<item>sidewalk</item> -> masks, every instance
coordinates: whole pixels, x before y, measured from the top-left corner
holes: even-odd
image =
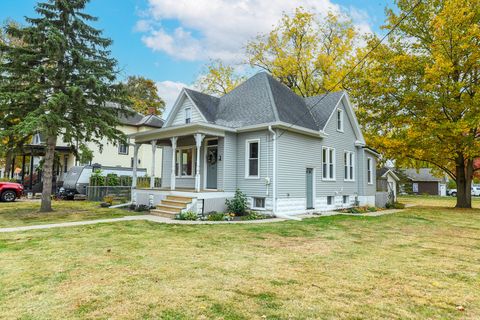
[[[0,233],[7,233],[34,230],[49,229],[53,228],[68,227],[99,224],[102,223],[109,223],[127,221],[149,221],[157,223],[172,224],[198,225],[227,224],[258,224],[280,222],[290,220],[285,218],[274,218],[259,220],[231,221],[196,221],[174,220],[167,218],[160,217],[152,215],[138,215],[136,216],[127,216],[120,218],[102,219],[60,223],[25,226],[4,228],[0,228]],[[401,209],[393,209],[391,210],[385,210],[361,214],[356,214],[342,213],[334,211],[324,212],[316,215],[312,214],[308,215],[298,215],[294,217],[300,220],[319,217],[337,215],[360,216],[367,216],[372,217],[395,213],[403,210]]]

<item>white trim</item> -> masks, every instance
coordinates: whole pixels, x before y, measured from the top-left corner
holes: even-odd
[[[367,184],[369,185],[373,185],[374,176],[373,175],[373,158],[371,157],[367,157]],[[369,173],[370,171],[370,175]],[[370,183],[369,181],[370,179]]]
[[[325,181],[336,181],[336,151],[334,147],[322,146],[321,162],[322,170],[322,180]],[[326,154],[327,156],[327,163],[326,161],[327,167],[327,175],[328,176],[324,177],[324,161],[323,157],[324,153],[324,150],[327,150]],[[330,178],[330,164],[333,164],[333,175],[332,173],[333,178]],[[331,161],[330,152],[332,149],[333,151],[333,161]]]
[[[343,155],[343,171],[344,181],[347,182],[355,182],[355,172],[356,174],[355,167],[355,163],[356,159],[355,156],[355,152],[347,150],[344,150]],[[347,162],[348,174],[346,175],[351,177],[345,179],[345,155],[348,155]],[[352,167],[352,175],[350,176],[350,167]],[[349,157],[351,156],[352,158]]]
[[[337,118],[337,131],[340,132],[344,133],[344,114],[343,116],[344,111],[340,108],[338,108],[337,110],[336,108]],[[340,113],[340,128],[338,128],[338,117]]]
[[[261,154],[260,139],[256,138],[257,139],[249,139],[245,141],[245,179],[260,179],[261,174],[260,174]],[[255,176],[250,176],[249,173],[249,168],[250,170],[249,163],[250,158],[249,151],[249,147],[250,143],[254,143],[257,142],[258,144],[258,154],[257,163],[258,161],[257,175]]]
[[[178,147],[178,145],[175,150],[175,169],[177,168],[177,164],[176,162],[177,158],[176,156],[176,152],[179,151],[190,149],[192,149],[192,175],[184,176],[175,174],[175,177],[178,179],[190,179],[195,177],[194,171],[196,170],[195,160],[196,154],[196,146],[192,145],[194,146],[182,146]],[[179,166],[178,171],[179,169],[179,173],[181,173],[181,169]]]
[[[214,137],[210,138],[205,138],[204,141],[204,168],[203,173],[204,171],[203,183],[204,187],[202,188],[205,190],[218,190],[218,164],[217,165],[217,189],[208,189],[207,186],[207,153],[208,147],[211,147],[216,146],[217,148],[217,156],[218,158],[218,137]],[[212,141],[210,140],[217,140],[217,144],[215,145],[208,145],[208,141]],[[218,159],[217,158],[217,163],[218,163]]]
[[[389,169],[380,177],[382,178],[386,178],[389,173],[393,176],[394,180],[398,181],[396,182],[400,181],[400,178],[390,169]]]
[[[199,113],[204,121],[209,122],[207,120],[194,101],[188,94],[185,89],[183,87],[176,101],[175,102],[173,107],[164,125],[164,128],[169,127],[170,127],[178,112],[178,110],[181,106],[182,105],[181,101],[183,102],[182,98],[185,96],[189,99],[192,104],[196,109]]]

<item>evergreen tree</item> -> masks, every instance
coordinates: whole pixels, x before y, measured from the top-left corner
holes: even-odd
[[[73,145],[78,141],[82,144],[93,141],[100,146],[103,138],[111,142],[125,139],[124,135],[117,129],[119,115],[130,113],[123,105],[127,102],[123,93],[116,82],[116,60],[110,57],[109,47],[113,41],[103,37],[101,31],[88,25],[98,19],[84,12],[88,0],[49,0],[36,5],[37,18],[26,18],[28,26],[23,28],[12,26],[8,27],[7,32],[11,36],[22,40],[24,45],[20,48],[2,44],[1,49],[6,61],[2,64],[0,72],[3,81],[10,84],[10,88],[2,94],[3,100],[15,101],[14,108],[23,116],[13,130],[22,134],[29,134],[40,131],[46,138],[46,151],[43,170],[43,187],[41,212],[51,211],[51,195],[54,155],[58,138]],[[20,86],[21,90],[14,88]]]

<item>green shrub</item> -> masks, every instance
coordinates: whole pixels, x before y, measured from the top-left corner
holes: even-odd
[[[269,218],[265,215],[255,211],[249,211],[245,214],[247,215],[242,216],[241,220],[257,220],[265,219]]]
[[[405,204],[399,203],[400,202],[395,202],[393,203],[387,203],[386,206],[387,209],[403,209],[405,208]]]
[[[12,178],[8,178],[4,177],[6,178],[0,178],[0,182],[17,182],[17,180]]]
[[[103,202],[108,204],[111,205],[113,204],[114,198],[111,196],[106,196],[103,198]]]
[[[207,216],[207,220],[210,221],[228,221],[232,219],[233,218],[229,215],[221,212],[210,212]]]
[[[120,184],[120,180],[118,175],[113,173],[109,173],[111,174],[107,174],[106,178],[106,182],[107,186],[119,186]]]
[[[186,212],[182,212],[176,215],[175,218],[177,220],[185,220],[194,221],[198,219],[198,215],[196,212],[190,211],[184,211]]]
[[[228,212],[233,213],[238,216],[240,216],[244,215],[247,209],[247,199],[245,194],[243,193],[238,189],[237,189],[235,193],[235,194],[234,198],[230,200],[228,198],[225,202]]]
[[[92,174],[90,178],[90,186],[104,186],[105,184],[105,178],[102,174],[102,171],[100,170],[95,170]]]
[[[372,212],[376,212],[377,210],[377,208],[375,207],[369,207],[368,206],[367,211]]]

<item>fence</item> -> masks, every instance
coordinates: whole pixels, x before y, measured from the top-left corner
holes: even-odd
[[[128,176],[118,176],[115,174],[109,174],[105,176],[99,175],[91,175],[89,186],[108,186],[113,187],[117,186],[122,187],[130,187],[132,184],[132,177]],[[137,188],[150,188],[150,177],[146,176],[147,177],[137,177]],[[161,188],[161,178],[154,178],[154,188]]]
[[[118,199],[124,199],[126,203],[131,197],[131,186],[87,186],[86,191],[87,199],[90,201],[103,201],[104,197],[109,196]]]

